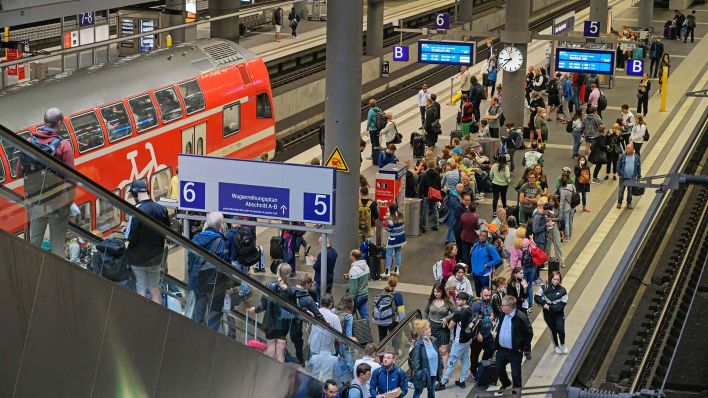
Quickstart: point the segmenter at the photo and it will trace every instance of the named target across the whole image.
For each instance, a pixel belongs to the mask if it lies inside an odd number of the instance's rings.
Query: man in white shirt
[[[357,377],[356,370],[360,364],[368,364],[371,368],[371,373],[372,373],[381,366],[376,360],[376,345],[373,343],[367,343],[364,348],[365,354],[362,358],[355,361],[354,366],[354,376]],[[370,387],[368,379],[365,387],[367,387],[365,391],[369,391]]]
[[[318,326],[313,326],[310,335],[309,340],[310,352],[313,354],[322,351],[328,351],[331,353],[335,353],[335,337],[329,332]],[[341,333],[342,331],[341,325],[338,317],[332,310],[334,303],[332,295],[328,293],[322,295],[319,311],[331,327]]]
[[[624,103],[621,107],[621,117],[623,121],[621,128],[622,136],[624,140],[625,146],[629,143],[629,138],[635,123],[635,119],[633,113],[629,109],[629,105]]]
[[[425,124],[425,117],[427,102],[429,100],[431,100],[431,95],[428,89],[428,83],[424,82],[421,89],[418,93],[417,100],[420,111],[421,117],[421,125],[420,129],[422,129]]]

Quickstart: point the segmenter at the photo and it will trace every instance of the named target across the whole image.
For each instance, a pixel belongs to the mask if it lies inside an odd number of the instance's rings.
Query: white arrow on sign
[[[283,205],[282,204],[281,209],[282,213],[285,214],[287,209],[287,206]]]

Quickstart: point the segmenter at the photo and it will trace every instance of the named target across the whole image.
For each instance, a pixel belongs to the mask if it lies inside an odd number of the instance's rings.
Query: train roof
[[[0,91],[0,121],[10,129],[16,130],[40,123],[45,110],[51,107],[59,107],[66,116],[87,109],[106,104],[147,91],[163,87],[232,65],[243,63],[258,58],[258,56],[233,42],[221,39],[201,39],[191,42],[181,43],[169,48],[160,49],[147,53],[122,58],[112,62],[57,74],[45,79],[19,84]]]

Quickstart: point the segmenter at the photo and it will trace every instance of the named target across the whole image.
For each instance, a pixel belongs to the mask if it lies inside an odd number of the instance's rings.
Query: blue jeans
[[[401,265],[401,248],[400,246],[398,247],[387,247],[386,252],[386,268],[388,271],[391,267],[394,254],[396,258],[396,266],[400,267]]]
[[[354,312],[358,312],[362,320],[363,319],[368,319],[369,314],[368,313],[368,296],[364,295],[365,296],[359,296],[355,297],[354,302]]]
[[[474,275],[473,278],[474,279],[475,289],[477,297],[481,296],[481,291],[483,287],[488,286],[489,288],[490,284],[490,276],[488,275],[480,276]]]
[[[456,241],[454,231],[452,226],[450,225],[448,225],[448,227],[446,237],[446,243],[455,243]]]
[[[572,156],[578,156],[578,152],[581,144],[582,138],[582,134],[581,132],[577,132],[574,130],[571,134],[573,138]],[[573,123],[569,121],[568,123]]]
[[[574,109],[576,110],[580,108],[580,100],[579,96],[580,88],[575,86],[572,87],[573,93],[573,97]]]
[[[130,279],[125,279],[127,280],[119,281],[115,281],[114,284],[115,284],[122,287],[134,292],[135,292],[135,287],[133,281]]]
[[[621,205],[623,201],[624,197],[625,189],[627,192],[627,204],[631,206],[632,200],[632,198],[631,187],[627,188],[623,183],[624,180],[627,180],[627,178],[621,177],[619,179],[619,184],[618,199],[617,203]]]
[[[464,381],[468,376],[470,364],[469,361],[469,354],[470,342],[465,343],[463,344],[453,341],[446,370],[441,380],[441,384],[446,384],[452,375],[458,360],[462,360],[462,371],[459,380]]]
[[[570,209],[572,210],[570,210],[566,212],[561,212],[560,216],[563,221],[564,219],[565,226],[565,230],[564,230],[566,238],[567,237],[572,237],[572,227],[574,215],[574,210]]]
[[[439,211],[438,207],[435,202],[433,202],[427,199],[423,199],[422,203],[421,220],[421,228],[423,231],[427,229],[428,220],[429,216],[429,212],[431,205],[433,208],[433,228],[437,229],[439,226]]]
[[[242,299],[243,298],[251,294],[252,292],[250,286],[242,280],[241,279],[241,283],[239,287],[239,295]],[[234,262],[233,265],[238,269],[246,274],[248,274],[249,268],[248,266],[244,266],[238,263],[239,262]]]
[[[435,386],[436,377],[435,376],[431,376],[425,389],[427,389],[427,397],[430,398],[435,398],[435,390],[434,386]],[[418,398],[422,396],[423,388],[419,388],[421,389],[415,389],[413,394],[413,398]]]
[[[533,304],[533,282],[535,281],[537,274],[537,268],[534,266],[530,267],[524,267],[524,277],[528,284],[528,293],[529,295],[528,300],[529,308],[531,308]]]

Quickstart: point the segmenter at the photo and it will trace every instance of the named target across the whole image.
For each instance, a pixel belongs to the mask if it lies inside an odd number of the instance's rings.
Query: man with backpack
[[[333,284],[334,271],[338,255],[335,249],[331,247],[331,243],[328,237],[327,242],[326,286],[325,293],[331,293]],[[310,260],[314,260],[313,264],[314,274],[314,281],[316,288],[316,292],[317,300],[319,301],[322,294],[321,279],[322,257],[322,253],[318,253],[316,260],[312,255]],[[322,239],[320,236],[319,241],[321,246]]]
[[[472,102],[474,114],[477,121],[481,120],[480,109],[481,102],[486,96],[486,91],[478,81],[476,76],[471,76],[471,83],[470,96],[469,100]]]
[[[355,249],[350,252],[351,269],[347,275],[348,282],[349,294],[354,298],[354,312],[358,312],[361,319],[368,320],[368,289],[370,274],[370,269],[366,261],[362,258],[362,254],[360,250]]]
[[[358,225],[359,243],[363,242],[368,238],[372,237],[372,229],[375,225],[375,223],[379,216],[376,202],[369,197],[369,189],[367,185],[360,188],[360,196],[358,210]]]
[[[369,396],[378,398],[383,397],[385,393],[400,389],[401,393],[397,396],[403,397],[408,393],[408,381],[406,372],[395,364],[395,354],[391,351],[387,350],[383,355],[382,366],[372,372],[370,383]]]
[[[556,111],[556,120],[560,120],[559,116],[560,112],[559,109],[561,105],[561,85],[560,80],[562,76],[561,72],[557,72],[555,76],[549,80],[548,85],[546,89],[548,97],[547,118],[551,120],[551,115],[553,111]]]
[[[105,239],[94,247],[91,254],[91,260],[88,269],[110,280],[118,285],[126,288],[130,290],[135,290],[131,278],[131,272],[123,257],[126,251],[122,233],[116,232],[112,236]]]
[[[304,236],[304,231],[283,229],[281,232],[281,243],[282,247],[283,261],[289,264],[291,268],[291,277],[295,277],[296,273],[296,254],[299,249],[298,238]]]
[[[229,279],[219,273],[214,264],[193,252],[189,250],[188,257],[188,290],[193,291],[196,299],[192,319],[199,323],[206,323],[209,328],[216,331],[219,327],[226,294],[232,294],[229,284]],[[206,229],[193,237],[193,242],[224,261],[230,261],[229,244],[226,237],[222,233],[224,216],[219,212],[211,212],[206,215]]]
[[[313,284],[312,276],[302,273],[297,276],[297,282],[296,286],[290,289],[287,293],[293,303],[299,308],[309,313],[320,320],[325,321],[325,318],[317,307],[315,302],[310,294],[310,290]],[[291,320],[289,333],[291,341],[295,347],[296,355],[299,364],[304,365],[305,359],[303,349],[304,344],[303,333],[303,322],[300,318],[296,317]],[[334,353],[334,351],[329,352]]]
[[[478,297],[481,294],[482,288],[490,286],[490,276],[493,272],[496,266],[500,264],[501,260],[497,251],[487,240],[489,233],[487,229],[480,229],[478,234],[479,238],[478,242],[474,244],[471,250],[471,255],[472,271],[475,284],[475,290]]]
[[[251,229],[244,226],[236,226],[228,231],[225,235],[228,243],[231,264],[238,269],[248,275],[250,267],[258,264],[261,260],[261,254],[259,249],[256,244],[255,237]],[[239,296],[243,301],[248,300],[252,295],[251,287],[246,283],[242,281],[239,287]]]
[[[366,363],[361,363],[356,366],[355,373],[355,380],[349,385],[345,384],[341,394],[342,398],[369,398],[369,381],[372,375],[372,367]]]
[[[478,385],[486,384],[489,380],[483,380],[483,376],[488,362],[493,356],[495,349],[495,344],[492,332],[494,325],[495,319],[492,303],[492,294],[490,286],[484,286],[480,294],[480,298],[470,306],[470,310],[479,320],[478,326],[475,331],[475,335],[471,341],[470,352],[470,358],[471,368]],[[479,354],[483,351],[481,367],[479,360]]]
[[[74,199],[74,189],[68,184],[64,184],[64,179],[46,170],[44,164],[20,151],[17,167],[17,177],[24,177],[25,198],[32,203],[29,207],[30,241],[34,245],[39,247],[43,241],[48,226],[50,234],[51,250],[55,255],[63,257],[66,240],[70,207]],[[37,128],[29,139],[30,143],[46,154],[64,163],[70,168],[74,168],[74,151],[68,140],[62,138],[58,134],[62,127],[64,118],[62,112],[57,108],[49,108],[44,115],[44,126]],[[45,193],[60,185],[67,186],[56,194],[46,198]]]
[[[374,158],[378,155],[375,150],[376,148],[380,148],[379,136],[380,128],[377,127],[377,115],[383,111],[376,105],[377,101],[373,97],[369,101],[369,109],[367,113],[367,130],[369,134],[372,147],[372,155],[366,159],[374,161],[378,160]]]

